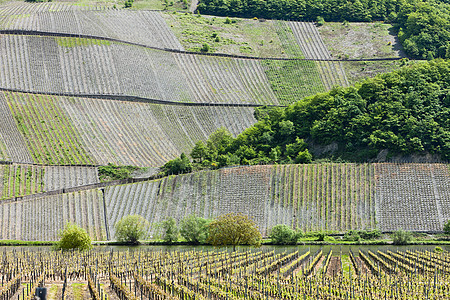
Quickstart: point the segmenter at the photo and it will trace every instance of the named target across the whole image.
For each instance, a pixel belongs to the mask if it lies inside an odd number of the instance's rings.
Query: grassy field
[[[250,19],[228,18],[176,13],[167,13],[163,15],[168,24],[187,51],[199,51],[206,42],[210,47],[209,52],[214,52],[238,55],[247,55],[263,57],[287,57],[281,41],[279,37],[272,21],[264,21]]]
[[[325,43],[333,58],[349,59],[396,57],[402,57],[404,56],[393,29],[392,25],[380,22],[368,23],[343,23],[329,22],[318,28]]]

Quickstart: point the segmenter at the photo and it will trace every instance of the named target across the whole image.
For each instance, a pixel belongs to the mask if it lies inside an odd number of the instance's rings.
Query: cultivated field
[[[16,122],[3,129],[5,136],[13,137],[17,135],[17,141],[4,140],[17,148],[10,148],[19,154],[23,153],[32,155],[34,162],[46,165],[104,165],[111,163],[122,165],[150,166],[158,167],[184,152],[189,153],[197,140],[205,140],[219,128],[226,127],[234,136],[256,122],[253,116],[253,109],[249,107],[185,106],[155,104],[102,99],[63,97],[5,92],[0,94],[4,99],[0,102],[5,108],[5,115],[10,114],[10,122]],[[10,155],[13,162],[15,157]],[[12,110],[7,110],[8,105]]]
[[[1,276],[6,279],[3,292],[14,297],[22,295],[31,298],[29,291],[40,285],[47,287],[49,297],[73,299],[181,299],[185,300],[228,299],[232,300],[245,299],[263,300],[270,299],[419,299],[446,299],[450,280],[450,254],[446,251],[440,253],[418,250],[349,251],[349,255],[320,250],[314,252],[302,248],[282,251],[271,250],[223,251],[153,251],[144,250],[126,251],[59,252],[55,251],[4,251]]]
[[[0,202],[3,224],[9,224],[12,213],[20,217],[17,222],[28,222],[29,211],[23,209],[27,205],[38,206],[40,218],[35,222],[47,228],[59,228],[71,220],[92,231],[92,238],[97,239],[99,231],[107,230],[109,239],[114,239],[114,224],[125,215],[140,214],[153,224],[159,222],[170,216],[178,220],[192,214],[210,219],[224,213],[239,212],[252,216],[264,236],[274,225],[283,224],[300,228],[305,231],[325,230],[343,233],[350,229],[371,229],[378,228],[383,231],[394,231],[400,229],[420,231],[442,231],[443,222],[449,219],[450,194],[448,190],[450,171],[447,165],[438,164],[324,164],[238,167],[212,171],[204,171],[191,174],[171,176],[156,180],[124,185],[120,185],[72,193],[61,194],[11,202]],[[13,197],[14,187],[19,191],[33,189],[38,192],[98,182],[92,168],[49,168],[41,169],[34,167],[32,179],[28,179],[25,166],[10,167],[8,181],[3,180],[4,198]],[[26,233],[14,227],[15,239],[37,240],[43,237],[36,233]],[[82,182],[76,178],[82,171],[92,180]],[[59,173],[68,179],[52,181],[51,177]],[[52,232],[47,238],[57,238]],[[3,238],[11,238],[5,232]],[[78,215],[71,216],[76,210]],[[17,177],[19,172],[23,178]]]

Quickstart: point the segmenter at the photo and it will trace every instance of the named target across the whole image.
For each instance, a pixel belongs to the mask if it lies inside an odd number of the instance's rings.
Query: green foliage
[[[92,247],[91,243],[91,239],[85,230],[77,225],[72,223],[67,223],[64,229],[60,231],[58,235],[60,239],[55,246],[56,249],[69,250],[74,249],[83,250],[87,250]]]
[[[214,246],[223,246],[232,245],[234,252],[237,245],[249,245],[259,247],[262,241],[262,237],[254,221],[247,216],[239,213],[229,213],[218,217],[208,225],[209,231],[209,236],[207,241]]]
[[[450,235],[450,220],[448,220],[448,221],[444,226],[443,230],[446,235]]]
[[[434,248],[434,252],[437,253],[442,253],[443,251],[443,249],[441,247],[437,246]]]
[[[147,220],[141,216],[137,215],[130,215],[124,217],[115,224],[115,228],[116,232],[115,235],[116,239],[120,242],[124,242],[134,244],[138,244],[139,240],[143,239],[147,237],[147,231],[150,226]]]
[[[209,231],[208,230],[208,226],[211,221],[194,215],[190,215],[182,220],[180,224],[180,233],[183,238],[187,241],[196,244],[203,244],[207,241]]]
[[[360,241],[361,239],[365,240],[369,240],[376,239],[380,237],[381,237],[381,232],[377,229],[369,231],[365,230],[350,230],[344,234],[344,240],[351,241]]]
[[[98,173],[100,181],[103,182],[114,180],[117,180],[130,178],[130,176],[132,172],[140,169],[139,167],[133,166],[118,166],[110,163],[106,166],[102,166],[98,167]]]
[[[199,50],[202,52],[209,52],[210,50],[211,49],[209,44],[207,43],[205,43],[201,46],[203,47]]]
[[[156,226],[160,228],[160,237],[164,242],[168,243],[172,243],[178,241],[178,239],[179,231],[177,226],[176,221],[173,217],[168,217],[163,221],[159,224]]]
[[[192,171],[192,165],[188,157],[183,153],[182,153],[179,158],[177,158],[166,163],[162,168],[165,174],[167,175],[172,174],[176,174],[187,173]]]
[[[273,244],[283,245],[290,244],[296,244],[298,240],[303,234],[300,230],[294,231],[296,230],[294,230],[288,226],[283,224],[278,224],[271,229],[269,236]]]
[[[398,230],[392,234],[393,242],[394,245],[405,245],[410,243],[413,239],[412,233],[407,231],[402,230]]]
[[[405,50],[410,56],[424,59],[435,57],[446,58],[450,56],[450,5],[447,1],[397,0],[356,0],[352,1],[340,0],[324,0],[318,1],[306,0],[286,0],[282,1],[276,0],[255,1],[251,0],[201,0],[197,9],[203,13],[214,15],[243,17],[250,18],[254,16],[260,18],[273,19],[306,20],[316,19],[319,26],[326,21],[363,22],[379,20],[385,20],[395,24],[399,32],[399,37]]]

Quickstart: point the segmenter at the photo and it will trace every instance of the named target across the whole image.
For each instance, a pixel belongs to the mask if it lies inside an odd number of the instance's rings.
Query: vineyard
[[[30,154],[36,163],[48,165],[87,165],[115,163],[119,165],[160,166],[168,160],[180,155],[182,152],[189,153],[197,140],[206,140],[208,136],[221,127],[227,128],[234,136],[256,122],[253,116],[253,109],[249,107],[186,106],[167,105],[86,98],[78,98],[6,92],[0,94],[0,108],[4,107],[6,118],[1,120],[7,126],[0,128],[2,135],[10,138],[5,140],[5,145],[12,146],[5,149],[17,151],[9,156],[12,161],[27,161]],[[4,160],[9,160],[7,156]]]
[[[1,202],[0,207],[0,239],[7,240],[50,241],[58,239],[57,233],[63,229],[67,222],[75,223],[84,228],[94,240],[107,240],[104,218],[104,205],[101,191],[93,190],[79,192],[42,197],[37,197],[33,199],[8,202]]]
[[[337,254],[320,250],[315,253],[300,249],[281,252],[270,250],[250,250],[239,252],[217,251],[158,251],[138,250],[130,252],[112,251],[92,251],[87,254],[78,252],[18,251],[4,251],[2,262],[2,295],[10,298],[21,297],[31,300],[31,292],[38,286],[47,287],[51,297],[81,299],[200,299],[253,299],[257,300],[274,299],[435,299],[446,299],[449,291],[450,252],[435,253],[421,250],[383,251],[359,251],[354,253],[350,250],[349,255]]]

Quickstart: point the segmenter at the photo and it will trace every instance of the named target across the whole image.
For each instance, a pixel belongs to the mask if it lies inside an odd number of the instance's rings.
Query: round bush
[[[116,231],[115,235],[116,239],[120,242],[124,242],[134,244],[138,244],[138,241],[147,237],[147,230],[149,227],[148,221],[141,216],[137,215],[130,215],[124,217],[116,223],[115,227]]]
[[[57,249],[67,250],[74,249],[83,250],[87,250],[92,247],[91,243],[91,239],[85,230],[77,225],[72,223],[67,223],[65,227],[58,235],[60,237],[60,241],[56,245]]]

